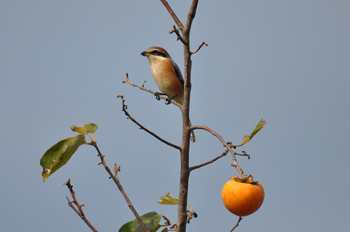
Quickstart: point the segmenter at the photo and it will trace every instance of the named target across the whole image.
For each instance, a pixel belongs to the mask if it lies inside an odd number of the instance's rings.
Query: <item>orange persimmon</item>
[[[236,176],[231,177],[234,180],[229,180],[224,186],[222,190],[222,199],[225,206],[230,212],[238,216],[247,216],[255,212],[259,209],[263,202],[264,198],[264,190],[262,186],[259,182],[254,182],[251,176],[241,179]]]

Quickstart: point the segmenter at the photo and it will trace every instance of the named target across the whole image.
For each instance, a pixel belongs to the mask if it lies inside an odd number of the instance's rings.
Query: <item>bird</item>
[[[141,55],[147,57],[149,62],[153,78],[157,86],[162,93],[154,93],[159,101],[159,95],[167,95],[168,97],[165,104],[170,104],[171,100],[173,100],[178,103],[182,106],[183,104],[184,84],[184,80],[180,70],[176,63],[172,59],[168,53],[164,48],[159,47],[151,47],[141,53]],[[192,130],[190,137],[192,142],[196,142],[196,138]],[[191,121],[189,124],[191,127]]]

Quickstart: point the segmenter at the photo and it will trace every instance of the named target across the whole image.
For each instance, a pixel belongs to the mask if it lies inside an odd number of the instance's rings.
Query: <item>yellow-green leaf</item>
[[[143,223],[146,225],[147,229],[153,232],[157,231],[160,227],[159,223],[163,215],[159,214],[158,214],[155,212],[150,212],[145,214],[140,217]],[[119,230],[119,232],[144,232],[144,231],[142,227],[138,222],[136,219],[134,220],[129,222],[123,225]]]
[[[87,129],[84,127],[80,127],[72,125],[71,127],[72,131],[77,132],[81,134],[83,134],[87,135],[88,133]]]
[[[90,124],[86,124],[81,127],[76,126],[72,125],[71,127],[72,131],[87,135],[89,133],[94,133],[98,128],[98,126],[97,125],[93,123],[88,123]]]
[[[166,196],[162,196],[159,198],[161,198],[158,202],[158,203],[166,205],[177,205],[179,203],[179,199],[175,199],[171,197],[173,196],[169,193],[167,193]]]
[[[261,119],[258,124],[257,124],[255,128],[251,134],[252,135],[245,135],[243,139],[242,140],[242,144],[244,144],[250,141],[263,127],[267,124],[265,120]]]
[[[244,144],[250,141],[251,136],[249,135],[245,135],[243,139],[242,140],[242,144]]]
[[[265,120],[261,119],[258,124],[257,124],[255,128],[251,134],[251,138],[249,139],[252,139],[254,135],[258,133],[267,123]]]
[[[91,123],[83,125],[84,128],[86,128],[87,132],[92,133],[94,133],[98,128],[98,126],[96,124]]]
[[[44,181],[51,175],[60,168],[68,162],[69,160],[79,147],[81,145],[85,142],[85,136],[80,134],[74,137],[71,137],[60,141],[47,150],[40,160],[40,165],[41,165],[43,169],[42,176]]]

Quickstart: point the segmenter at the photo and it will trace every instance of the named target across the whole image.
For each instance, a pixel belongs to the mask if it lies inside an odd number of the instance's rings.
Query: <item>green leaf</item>
[[[76,126],[72,125],[71,127],[72,131],[87,135],[89,133],[94,133],[98,128],[99,127],[95,124],[91,123],[87,124],[86,124],[81,127]]]
[[[160,232],[168,232],[168,228],[166,227]]]
[[[98,128],[98,126],[96,124],[91,123],[83,125],[84,128],[86,128],[87,132],[92,133],[94,133]]]
[[[72,125],[71,127],[72,131],[77,132],[81,134],[83,134],[87,135],[88,133],[87,129],[84,127],[80,127]]]
[[[159,197],[161,198],[158,202],[158,203],[166,205],[175,205],[179,204],[179,199],[175,199],[171,197],[173,196],[169,193],[167,193],[165,197]]]
[[[267,123],[265,120],[261,119],[258,124],[257,124],[255,128],[251,134],[251,138],[249,139],[252,139],[254,135],[258,133]]]
[[[140,217],[144,224],[146,225],[147,229],[153,232],[157,231],[160,227],[159,223],[163,215],[159,214],[158,214],[155,212],[150,212],[145,214]],[[119,230],[119,232],[144,232],[143,228],[142,227],[138,222],[136,219],[134,220],[129,222],[123,225]]]
[[[45,182],[47,178],[64,165],[65,165],[79,147],[81,145],[85,142],[85,136],[80,134],[74,137],[71,137],[60,141],[47,150],[40,160],[40,164],[43,168],[42,177]]]
[[[257,124],[255,128],[251,134],[252,135],[248,135],[244,136],[244,138],[242,140],[242,144],[244,144],[248,142],[263,128],[267,123],[265,120],[261,119],[258,124]]]

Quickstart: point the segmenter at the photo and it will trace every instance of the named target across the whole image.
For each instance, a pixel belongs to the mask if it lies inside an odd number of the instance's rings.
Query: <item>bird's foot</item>
[[[166,95],[166,94],[158,92],[154,92],[156,93],[154,94],[157,100],[160,100],[160,97],[158,96],[162,95]]]
[[[168,98],[165,100],[165,104],[168,105],[172,102],[170,101],[173,100],[177,95],[172,96],[174,97]]]

